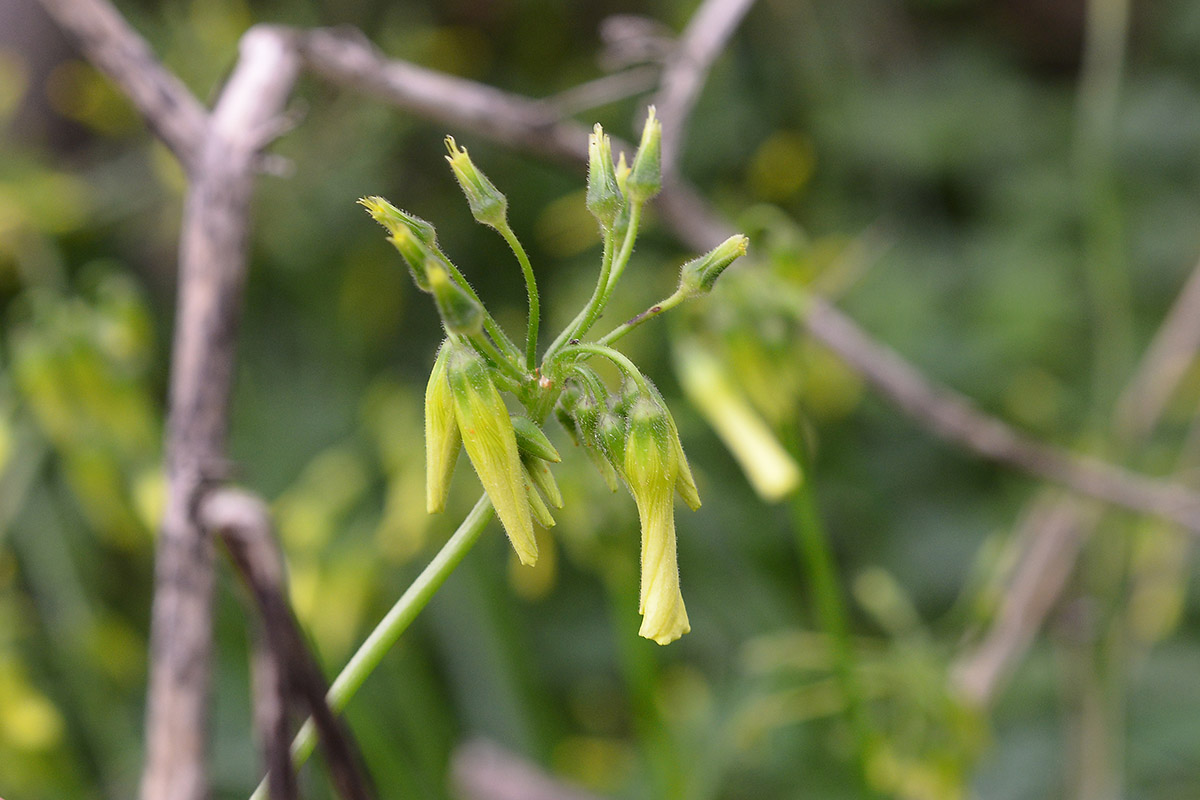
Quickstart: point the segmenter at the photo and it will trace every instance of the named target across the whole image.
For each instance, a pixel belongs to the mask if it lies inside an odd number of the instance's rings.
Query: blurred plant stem
[[[1133,362],[1133,317],[1122,214],[1114,162],[1116,120],[1123,74],[1130,13],[1129,0],[1088,0],[1085,39],[1080,77],[1073,153],[1081,215],[1084,268],[1094,325],[1094,412],[1100,416],[1114,402]]]
[[[372,631],[332,683],[327,698],[330,709],[340,712],[403,633],[475,544],[493,516],[493,508],[485,493],[478,501],[451,537]],[[312,754],[316,741],[315,727],[310,719],[305,721],[292,744],[294,767],[298,769]],[[262,781],[250,800],[267,800],[266,782]]]
[[[816,615],[821,628],[831,639],[834,675],[845,702],[845,712],[850,728],[866,796],[874,796],[869,778],[872,734],[858,677],[858,667],[851,640],[847,609],[829,538],[821,518],[813,486],[813,466],[802,433],[794,423],[785,426],[781,433],[788,450],[801,466],[803,479],[791,497],[791,521],[800,557],[811,585]]]
[[[651,653],[657,646],[638,636],[634,626],[628,624],[631,598],[637,597],[639,575],[629,560],[623,557],[612,557],[602,571],[615,633],[619,663],[632,709],[633,725],[654,791],[652,796],[668,800],[675,800],[684,797],[685,780],[680,772],[688,768],[679,761],[673,743],[666,730],[656,700],[658,685],[656,665]]]
[[[1106,421],[1134,364],[1133,312],[1123,216],[1115,163],[1116,129],[1129,30],[1131,8],[1129,0],[1088,0],[1082,62],[1078,87],[1074,155],[1080,205],[1084,270],[1093,321],[1093,400],[1088,438],[1094,442],[1110,429]],[[1105,536],[1102,529],[1085,551],[1076,606],[1082,609],[1070,657],[1065,660],[1067,692],[1074,706],[1068,779],[1071,797],[1108,800],[1120,797],[1123,778],[1123,737],[1129,648],[1124,640],[1126,584],[1130,573],[1129,536]],[[1128,450],[1128,441],[1109,440],[1106,456]]]

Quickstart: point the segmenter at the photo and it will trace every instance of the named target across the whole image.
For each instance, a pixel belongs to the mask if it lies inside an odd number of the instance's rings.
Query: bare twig
[[[827,346],[872,381],[872,385],[936,435],[963,445],[980,455],[1105,502],[1171,520],[1195,534],[1200,534],[1200,495],[1176,484],[1161,482],[1095,459],[1076,456],[1062,449],[1033,440],[976,409],[965,397],[927,381],[914,367],[889,350],[871,341],[865,334],[820,298],[811,298],[807,316],[808,328]]]
[[[295,695],[311,713],[326,754],[331,774],[341,796],[350,800],[366,800],[369,795],[351,735],[330,709],[326,701],[328,685],[292,613],[286,597],[283,563],[267,508],[259,498],[238,490],[224,489],[208,493],[198,509],[198,518],[205,528],[220,535],[225,543],[232,561],[250,589],[261,615],[268,652],[277,669],[264,668],[267,710],[271,712],[272,689],[282,689],[285,697]],[[283,788],[288,782],[277,772],[282,769],[291,775],[290,736],[285,727],[281,735],[270,737],[269,757],[271,797],[276,798],[276,784]],[[281,683],[281,687],[270,686],[272,680]],[[274,717],[268,714],[268,722],[274,723]]]
[[[662,76],[662,85],[655,102],[663,125],[661,144],[663,170],[668,177],[675,173],[689,118],[712,64],[723,50],[729,38],[753,4],[755,0],[706,0],[692,17],[668,60]]]
[[[1175,391],[1200,349],[1200,263],[1196,264],[1175,302],[1144,355],[1135,373],[1118,400],[1114,424],[1119,437],[1124,440],[1138,440],[1148,435],[1157,424],[1170,397]]]
[[[176,155],[189,172],[194,166],[199,153],[207,119],[206,110],[179,80],[156,59],[146,42],[133,30],[116,9],[104,0],[41,0],[42,4],[59,25],[73,35],[90,61],[116,83],[131,100],[153,131]]]
[[[286,34],[277,29],[257,27],[247,32],[242,41],[239,62],[213,111],[193,169],[193,182],[188,193],[180,245],[180,281],[167,436],[168,499],[157,555],[151,638],[150,684],[147,702],[147,758],[142,787],[142,800],[206,800],[208,793],[206,750],[210,662],[212,645],[211,610],[213,571],[211,540],[195,520],[194,511],[207,484],[222,477],[236,336],[242,302],[250,201],[258,154],[266,142],[262,136],[282,110],[299,66]]]
[[[1018,539],[1021,550],[995,618],[984,637],[958,658],[950,672],[964,695],[979,706],[990,703],[1033,640],[1062,591],[1084,543],[1097,523],[1099,515],[1068,499],[1060,501],[1053,511],[1033,516],[1025,528],[1033,529]],[[1200,349],[1200,266],[1198,262],[1120,397],[1113,418],[1115,437],[1122,446],[1135,447],[1144,441],[1158,424],[1167,403]]]
[[[649,91],[658,85],[661,68],[651,65],[640,65],[604,76],[572,87],[540,101],[553,109],[554,113],[562,117],[570,116],[607,105],[629,97]]]
[[[451,767],[451,780],[456,795],[464,800],[596,800],[595,796],[550,778],[537,767],[489,742],[477,740],[461,746],[453,755]]]

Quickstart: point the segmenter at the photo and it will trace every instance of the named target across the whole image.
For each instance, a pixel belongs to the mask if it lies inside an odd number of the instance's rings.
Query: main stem
[[[477,541],[493,515],[492,505],[485,493],[479,500],[455,532],[374,629],[334,680],[327,695],[328,706],[335,712],[341,711],[403,633]],[[297,770],[312,755],[316,741],[315,726],[310,718],[303,724],[292,745],[292,757]],[[267,785],[264,779],[251,796],[251,800],[267,800]]]
[[[798,547],[812,587],[819,624],[832,642],[835,678],[846,703],[846,710],[863,779],[867,781],[871,732],[858,679],[846,607],[837,573],[829,538],[821,519],[812,485],[812,469],[799,431],[793,428],[784,432],[794,456],[804,469],[804,478],[792,497],[791,506],[794,531]]]
[[[525,280],[528,297],[528,316],[526,346],[526,369],[532,371],[536,365],[536,352],[540,321],[540,309],[538,289],[532,267],[526,252],[509,226],[506,224],[497,230],[509,245],[521,266]]]

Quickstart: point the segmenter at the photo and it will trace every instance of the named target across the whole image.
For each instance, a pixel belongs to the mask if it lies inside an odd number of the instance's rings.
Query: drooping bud
[[[642,540],[640,611],[644,618],[638,635],[666,645],[691,630],[679,585],[673,505],[673,498],[678,468],[677,453],[670,439],[670,428],[663,408],[651,398],[642,398],[634,404],[629,416],[629,433],[625,450],[625,477],[638,506]]]
[[[533,519],[544,528],[554,527],[556,522],[541,495],[535,487],[532,475],[526,470],[525,475],[527,495]]]
[[[471,335],[479,333],[483,328],[484,314],[482,306],[451,278],[447,271],[441,265],[432,265],[427,274],[428,278],[439,314],[447,331],[454,334]]]
[[[458,147],[453,137],[447,136],[445,140],[449,155],[446,157],[458,182],[468,201],[473,217],[480,223],[499,229],[507,225],[506,217],[507,199],[472,162],[465,148]]]
[[[738,258],[745,254],[749,240],[746,236],[739,234],[730,237],[705,255],[687,262],[681,267],[680,280],[680,289],[689,295],[697,295],[710,292],[713,286],[724,270]]]
[[[532,455],[539,459],[556,463],[561,461],[561,457],[543,431],[530,418],[520,415],[515,415],[511,418],[519,449],[524,454]]]
[[[426,262],[436,260],[435,255],[440,255],[436,242],[436,231],[431,224],[394,206],[383,197],[373,196],[359,199],[359,203],[365,207],[374,219],[390,232],[388,239],[402,255],[418,288],[427,292],[431,290],[427,275]]]
[[[463,446],[491,501],[521,562],[530,566],[537,561],[537,547],[533,532],[530,505],[525,476],[510,416],[482,358],[469,347],[452,347],[447,359],[446,369]]]
[[[437,513],[444,510],[452,474],[461,445],[461,438],[455,416],[454,402],[446,376],[447,344],[443,342],[430,374],[425,396],[426,497],[428,513]]]
[[[596,439],[596,424],[602,410],[600,402],[589,392],[585,391],[575,404],[574,416],[581,437],[587,442],[594,443]]]
[[[563,497],[547,462],[534,456],[522,455],[522,461],[532,482],[551,505],[557,508],[563,508]]]
[[[654,107],[650,105],[638,149],[625,187],[627,195],[633,202],[644,203],[661,191],[662,182],[661,159],[661,140],[662,130],[661,123],[657,120]]]
[[[586,206],[591,214],[597,219],[603,229],[610,231],[625,204],[625,200],[618,185],[612,157],[610,138],[604,134],[601,126],[597,124],[589,138],[589,161]]]
[[[681,386],[688,397],[714,429],[739,463],[752,486],[761,497],[769,502],[780,501],[798,487],[803,477],[799,466],[778,441],[768,426],[755,412],[717,360],[699,345],[686,343],[676,346],[676,364]]]
[[[670,429],[670,433],[677,456],[678,462],[678,474],[676,482],[676,491],[692,511],[700,509],[701,503],[695,479],[683,449],[677,426],[662,395],[653,383],[649,383],[650,388],[659,404],[664,411]]]
[[[594,438],[596,445],[607,459],[618,469],[623,469],[625,455],[627,427],[625,419],[616,413],[606,410],[599,415],[596,425]]]

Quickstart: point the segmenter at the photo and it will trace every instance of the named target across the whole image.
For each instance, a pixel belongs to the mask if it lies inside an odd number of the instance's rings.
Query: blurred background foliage
[[[881,793],[906,799],[1200,796],[1200,614],[1187,586],[1195,567],[1187,539],[1163,525],[1115,513],[1102,521],[1050,626],[990,711],[974,711],[954,696],[948,665],[993,614],[1013,552],[1012,533],[1038,486],[930,438],[809,340],[766,287],[816,285],[923,370],[1036,436],[1162,474],[1186,464],[1200,381],[1193,368],[1146,447],[1120,452],[1104,424],[1120,387],[1200,253],[1200,5],[1182,0],[1133,4],[1127,61],[1110,108],[1079,90],[1088,9],[1108,20],[1118,0],[852,0],[836,3],[760,0],[714,69],[689,131],[683,171],[752,235],[756,263],[737,267],[694,312],[658,324],[706,340],[748,408],[776,429],[799,428],[814,451],[811,481],[833,544],[853,629],[852,651],[872,730],[868,782]],[[113,87],[75,55],[29,0],[0,1],[0,708],[0,795],[10,799],[132,797],[138,773],[153,539],[163,493],[160,462],[183,174]],[[599,794],[631,798],[857,797],[863,792],[830,641],[816,620],[786,506],[761,502],[735,460],[678,389],[665,337],[646,329],[626,345],[670,399],[706,505],[678,516],[681,573],[694,631],[666,649],[636,638],[636,515],[629,497],[612,494],[558,430],[564,507],[536,568],[519,568],[498,529],[487,535],[352,703],[348,714],[383,797],[446,797],[449,756],[465,740],[484,736]],[[288,557],[294,606],[331,675],[459,521],[476,495],[472,480],[459,479],[444,517],[423,513],[421,394],[440,334],[436,318],[355,198],[377,192],[436,224],[445,247],[512,331],[521,328],[523,286],[503,242],[472,222],[441,157],[441,136],[453,132],[510,198],[511,218],[539,270],[549,327],[558,330],[589,292],[599,260],[595,226],[584,210],[581,175],[308,80],[297,98],[304,121],[274,148],[296,165],[291,177],[260,181],[230,449],[237,479],[271,500]],[[210,96],[234,61],[238,37],[254,21],[361,26],[389,55],[542,98],[601,74],[599,24],[613,13],[645,15],[678,32],[696,8],[694,0],[642,2],[186,0],[171,4],[125,1],[119,7],[199,96]],[[214,777],[217,798],[244,798],[259,776],[250,730],[244,593],[225,570],[218,607]],[[671,290],[685,252],[652,217],[611,315],[622,320]],[[579,114],[629,136],[642,96]],[[1103,707],[1102,746],[1078,746],[1091,702]],[[309,797],[329,795],[318,766],[307,774]]]

